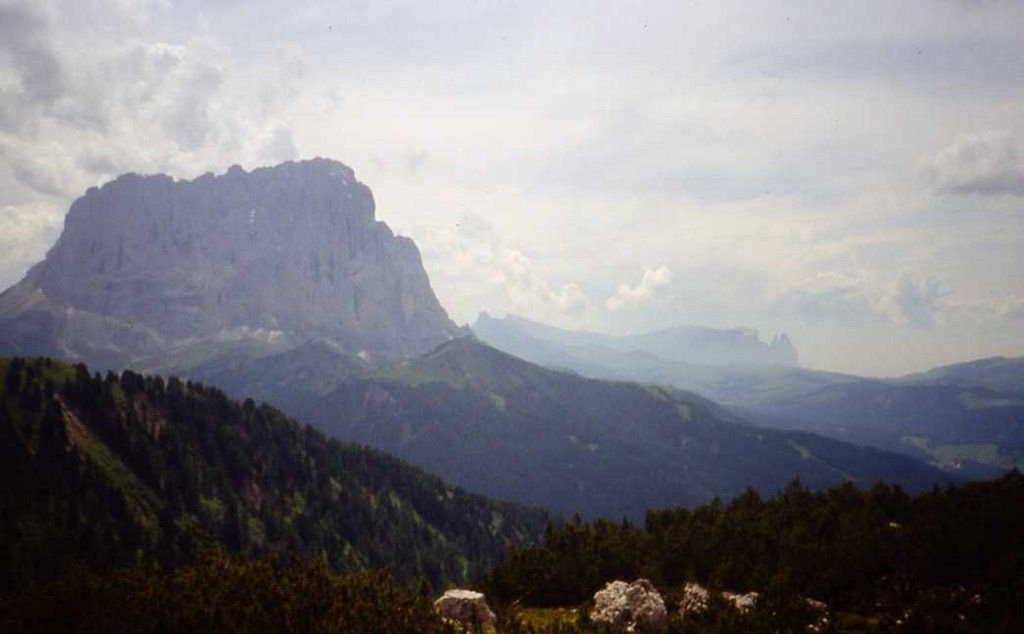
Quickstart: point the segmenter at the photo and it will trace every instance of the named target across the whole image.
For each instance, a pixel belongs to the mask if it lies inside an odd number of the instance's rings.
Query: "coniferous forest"
[[[883,631],[1019,631],[1024,624],[1024,476],[1015,470],[996,480],[967,484],[910,496],[897,487],[878,484],[866,491],[847,485],[813,493],[794,481],[780,495],[766,500],[751,491],[726,503],[717,502],[691,510],[682,508],[649,512],[643,529],[624,522],[598,521],[586,524],[576,518],[557,529],[549,529],[542,546],[513,550],[482,582],[489,596],[529,605],[572,605],[584,602],[608,580],[644,577],[671,591],[690,581],[719,589],[764,594],[761,616],[782,618],[761,625],[783,626],[791,616],[797,624],[810,617],[800,604],[805,597],[821,601],[859,627],[873,624]]]
[[[813,492],[796,481],[768,500],[754,492],[692,509],[650,510],[642,528],[625,521],[563,522],[542,512],[470,495],[392,457],[334,440],[288,419],[271,406],[232,402],[214,387],[128,372],[103,376],[50,359],[0,359],[0,467],[3,479],[0,519],[3,570],[0,627],[5,631],[201,632],[214,631],[351,632],[453,632],[431,609],[431,599],[446,585],[475,583],[497,609],[499,632],[599,632],[586,618],[592,594],[613,579],[649,578],[664,594],[671,618],[652,632],[807,631],[1019,631],[1024,625],[1024,477],[1015,470],[996,480],[935,489],[915,496],[883,483],[865,490],[849,485]],[[679,617],[678,604],[685,583],[762,596],[753,612],[741,613],[715,598],[703,614]],[[547,620],[532,618],[540,608],[559,609],[573,617]],[[830,619],[808,609],[807,598],[826,603]]]
[[[358,570],[388,567],[403,584],[422,577],[435,587],[474,579],[509,546],[535,542],[550,520],[546,513],[469,495],[412,466],[377,451],[324,438],[320,432],[293,422],[271,406],[232,402],[217,388],[128,372],[103,376],[55,360],[0,360],[0,483],[0,533],[4,566],[1,584],[3,592],[26,590],[40,581],[56,579],[77,566],[97,573],[153,560],[168,569],[193,559],[192,533],[198,530],[210,535],[230,552],[250,557],[292,553],[323,559],[334,570]]]

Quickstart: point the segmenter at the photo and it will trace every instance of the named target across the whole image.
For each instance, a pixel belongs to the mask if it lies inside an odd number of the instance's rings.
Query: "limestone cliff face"
[[[43,261],[32,268],[23,281],[0,296],[0,352],[61,354],[100,363],[152,358],[197,342],[254,341],[279,350],[314,339],[375,364],[420,354],[458,333],[433,293],[416,247],[410,239],[395,236],[385,224],[375,220],[373,196],[348,167],[334,161],[317,159],[246,171],[236,166],[219,176],[208,174],[191,181],[129,174],[88,192],[71,205],[62,235]]]

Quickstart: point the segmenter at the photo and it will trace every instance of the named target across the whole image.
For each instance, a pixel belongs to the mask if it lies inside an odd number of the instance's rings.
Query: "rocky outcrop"
[[[639,579],[631,583],[620,581],[612,581],[594,595],[595,606],[590,615],[592,622],[625,627],[629,632],[639,624],[658,624],[666,621],[667,613],[664,601],[660,594],[647,579]]]
[[[701,585],[694,583],[687,583],[684,586],[680,599],[679,611],[681,616],[687,616],[701,614],[707,610],[710,597],[709,591]]]
[[[155,366],[175,355],[191,359],[213,344],[239,341],[260,352],[279,352],[308,341],[322,341],[345,354],[357,356],[375,365],[424,353],[459,332],[434,296],[415,245],[375,219],[373,195],[344,164],[317,159],[246,171],[236,166],[219,176],[207,174],[193,180],[127,174],[99,188],[93,188],[71,205],[59,241],[19,284],[0,295],[0,353],[49,354],[83,359],[102,366]]]
[[[434,606],[436,612],[443,618],[448,620],[466,624],[475,622],[481,625],[490,625],[496,621],[496,617],[487,604],[484,594],[470,590],[462,589],[450,589],[441,597],[435,601]]]
[[[736,593],[728,591],[724,591],[721,596],[735,608],[739,613],[747,613],[753,610],[756,606],[760,598],[760,594],[756,592],[742,593]]]
[[[701,585],[694,583],[686,583],[683,588],[680,598],[679,613],[682,618],[695,616],[704,613],[708,608],[712,593]],[[719,596],[736,610],[744,614],[754,610],[761,595],[757,592],[739,593],[728,591],[722,591]]]

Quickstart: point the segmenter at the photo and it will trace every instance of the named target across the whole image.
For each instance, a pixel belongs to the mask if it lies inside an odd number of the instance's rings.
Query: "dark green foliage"
[[[10,592],[30,587],[38,580],[55,579],[76,564],[98,572],[153,559],[167,568],[189,562],[193,554],[185,537],[191,527],[200,527],[234,552],[257,557],[288,550],[324,559],[336,571],[390,566],[402,583],[422,576],[435,586],[474,579],[510,546],[536,542],[549,520],[547,514],[469,495],[412,466],[374,450],[326,439],[321,432],[294,422],[270,406],[231,402],[217,388],[131,373],[91,375],[86,368],[44,360],[0,359],[0,544],[3,566],[0,590]]]
[[[549,531],[544,546],[513,550],[483,581],[488,595],[505,602],[518,601],[528,605],[573,605],[588,600],[607,580],[647,577],[663,588],[677,588],[692,580],[711,587],[762,593],[775,621],[789,613],[801,620],[799,597],[812,597],[826,602],[834,611],[903,621],[910,631],[943,631],[965,620],[974,630],[1019,631],[1024,624],[1024,476],[1014,470],[1000,479],[909,496],[897,487],[879,484],[867,491],[846,485],[815,493],[794,482],[781,495],[765,501],[752,491],[725,504],[717,502],[692,510],[649,511],[645,529],[602,522],[587,524],[575,521]]]
[[[0,602],[0,630],[11,633],[61,633],[71,631],[108,634],[151,633],[265,632],[307,634],[343,632],[428,634],[456,632],[433,613],[430,597],[395,588],[387,571],[349,573],[336,577],[321,559],[295,559],[283,564],[275,560],[247,560],[230,556],[214,544],[202,549],[195,565],[181,567],[170,573],[162,573],[150,567],[133,567],[103,576],[78,572],[23,597],[11,597]]]

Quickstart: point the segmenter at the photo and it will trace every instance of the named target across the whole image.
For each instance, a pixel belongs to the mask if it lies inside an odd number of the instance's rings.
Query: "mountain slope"
[[[23,589],[37,580],[54,578],[78,563],[99,571],[153,557],[170,566],[188,559],[187,538],[193,527],[201,528],[236,552],[254,556],[276,550],[292,550],[324,557],[334,567],[341,569],[390,566],[402,581],[422,575],[435,584],[466,582],[495,561],[507,546],[536,541],[549,519],[546,513],[469,495],[406,463],[373,450],[326,439],[320,432],[293,422],[270,406],[231,402],[216,388],[130,373],[91,376],[83,365],[72,367],[54,360],[0,359],[0,546],[3,550],[3,590]]]
[[[1014,466],[1024,466],[1024,394],[1003,393],[980,387],[970,387],[941,382],[913,384],[864,379],[859,381],[825,387],[809,392],[764,401],[744,411],[750,419],[775,427],[806,430],[861,444],[867,444],[920,457],[947,469],[961,471],[972,477],[989,477]]]
[[[778,432],[749,426],[703,398],[642,385],[592,380],[535,366],[468,338],[453,340],[421,358],[396,364],[367,378],[349,381],[310,408],[304,417],[331,434],[390,451],[472,490],[566,513],[580,512],[586,516],[641,518],[647,509],[700,503],[718,496],[732,496],[750,485],[764,492],[776,492],[796,476],[815,488],[851,479],[866,484],[882,478],[917,489],[945,479],[940,473],[906,457],[856,447],[808,434]]]
[[[954,384],[963,386],[984,388],[999,392],[1006,392],[1024,394],[1024,357],[993,357],[969,362],[937,367],[922,373],[908,375],[900,378],[896,382],[911,384]]]

